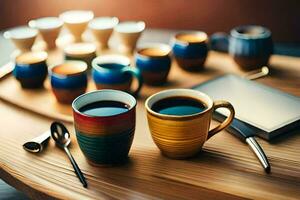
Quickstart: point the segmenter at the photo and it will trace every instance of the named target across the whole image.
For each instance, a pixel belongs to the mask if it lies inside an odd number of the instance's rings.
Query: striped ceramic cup
[[[135,98],[128,93],[116,90],[98,90],[80,96],[74,100],[72,105],[73,111],[74,122],[77,140],[80,148],[90,163],[98,165],[109,165],[118,164],[126,161],[133,140],[135,128],[136,104]]]

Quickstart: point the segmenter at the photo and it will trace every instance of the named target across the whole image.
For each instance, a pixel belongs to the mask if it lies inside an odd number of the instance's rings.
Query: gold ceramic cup
[[[206,141],[217,133],[229,126],[234,118],[235,111],[233,107],[229,102],[223,101],[213,101],[210,97],[203,93],[192,89],[173,89],[160,92],[153,95],[148,98],[145,103],[145,106],[147,110],[147,115],[148,123],[153,140],[158,147],[165,156],[176,159],[182,159],[194,156],[201,150],[203,145]],[[170,98],[171,97],[182,97],[191,98],[200,102],[207,108],[204,111],[190,115],[167,115],[156,112],[151,108],[155,103],[166,98]],[[214,111],[219,108],[225,108],[229,110],[229,116],[219,125],[213,129],[209,130],[210,125]]]

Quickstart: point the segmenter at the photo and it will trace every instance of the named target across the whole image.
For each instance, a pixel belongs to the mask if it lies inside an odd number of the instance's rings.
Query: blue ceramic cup
[[[43,87],[44,80],[46,79],[48,71],[47,63],[46,62],[48,55],[46,52],[40,51],[42,52],[27,52],[20,55],[16,57],[15,62],[15,67],[13,71],[13,73],[14,77],[18,80],[23,88],[38,88]]]
[[[166,82],[171,66],[171,62],[170,53],[171,49],[168,45],[160,43],[154,43],[152,44],[145,44],[139,47],[135,54],[135,64],[136,66],[141,72],[145,83],[149,85],[160,85]]]
[[[98,90],[101,89],[112,89],[125,91],[135,96],[137,96],[143,84],[143,80],[142,76],[140,72],[137,68],[130,67],[130,60],[128,57],[120,55],[115,55],[106,55],[100,56],[96,58],[92,61],[92,76]],[[137,88],[133,91],[131,90],[132,80],[133,77],[137,78],[138,82]]]
[[[87,65],[85,62],[81,61],[68,61],[61,64],[53,66],[50,71],[50,75],[52,91],[56,98],[58,102],[65,104],[71,104],[74,99],[82,94],[84,94],[87,88]]]
[[[178,33],[172,38],[171,43],[173,54],[178,65],[183,69],[189,71],[198,71],[203,69],[204,65],[208,52],[207,40],[208,38],[206,33],[199,31],[187,31],[189,32],[184,32]]]
[[[273,44],[272,40],[271,33],[267,28],[260,26],[255,26],[252,25],[248,26],[240,26],[233,29],[230,34],[231,34],[229,45],[229,52],[233,58],[235,62],[239,65],[241,69],[246,70],[251,70],[259,68],[263,66],[267,65],[270,57],[273,52]]]

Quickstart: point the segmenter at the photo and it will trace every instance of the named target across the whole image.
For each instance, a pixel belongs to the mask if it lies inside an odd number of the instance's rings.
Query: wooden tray
[[[49,80],[46,81],[43,89],[23,89],[15,78],[11,74],[0,81],[0,98],[11,103],[34,112],[55,119],[65,121],[72,122],[72,109],[70,105],[64,105],[57,102],[51,91]],[[189,73],[177,68],[179,67],[174,63],[169,76],[169,81],[166,85],[159,87],[152,87],[145,85],[143,87],[139,99],[142,100],[148,96],[163,89],[179,87],[190,87],[208,79],[211,77],[224,73],[224,69],[231,70],[237,69],[231,60],[227,55],[212,53],[209,57],[208,62],[208,66],[217,66],[221,64],[215,62],[221,61],[224,67],[220,70],[209,67],[207,70],[200,73]],[[48,65],[50,66],[56,63],[62,62],[63,58],[61,50],[56,50],[56,51],[49,53]],[[91,77],[89,77],[88,92],[96,89]],[[105,54],[112,53],[110,52],[105,52]]]

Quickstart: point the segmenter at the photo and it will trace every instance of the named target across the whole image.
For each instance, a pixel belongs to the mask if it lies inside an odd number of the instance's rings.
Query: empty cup
[[[4,32],[4,36],[6,39],[10,39],[14,44],[16,48],[20,50],[22,52],[31,51],[31,49],[36,39],[38,32],[37,30],[26,26],[18,26],[20,27],[16,27]]]
[[[94,15],[92,11],[84,10],[71,10],[69,11],[64,12],[58,17],[63,20],[64,24],[73,36],[75,42],[78,42],[82,41],[82,35],[86,28],[89,22],[89,21],[93,19]]]
[[[29,21],[28,25],[33,28],[37,29],[42,37],[46,44],[48,49],[52,49],[56,47],[56,40],[58,37],[63,23],[59,18],[55,17],[42,17],[44,18],[40,18]]]
[[[110,38],[113,31],[113,29],[119,22],[118,18],[116,17],[98,17],[89,22],[89,24],[88,26],[91,31],[92,32],[94,37],[98,44],[100,50],[103,50],[108,48],[108,44],[109,38]]]
[[[145,23],[142,21],[127,21],[125,22],[119,23],[114,29],[116,35],[119,39],[120,40],[120,44],[118,48],[119,50],[120,51],[126,53],[132,53],[136,46],[138,40],[145,28]]]

